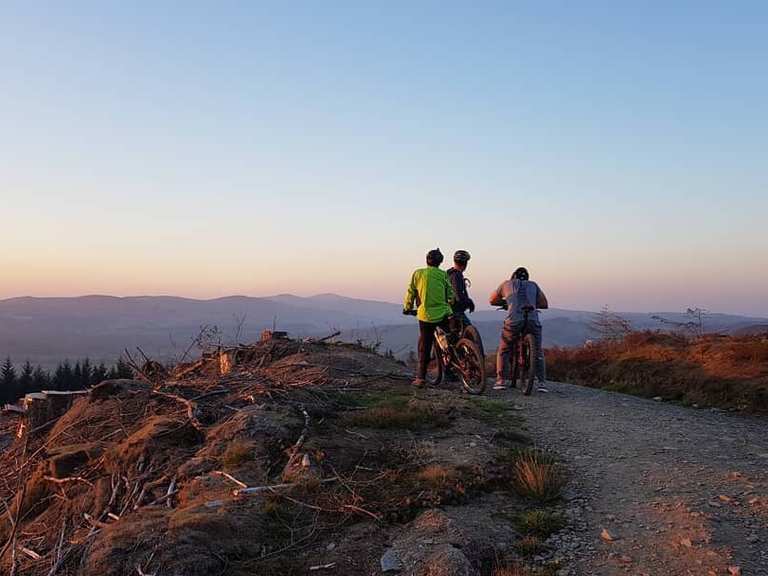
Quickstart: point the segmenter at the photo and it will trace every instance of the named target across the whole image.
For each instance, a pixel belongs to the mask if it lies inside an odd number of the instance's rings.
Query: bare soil
[[[567,509],[571,522],[569,529],[550,538],[551,548],[567,562],[564,573],[584,575],[723,575],[727,574],[768,575],[768,424],[765,419],[710,409],[697,409],[605,391],[565,384],[547,384],[548,393],[538,393],[527,399],[512,391],[505,396],[524,407],[529,431],[539,445],[550,447],[564,458],[572,472]]]

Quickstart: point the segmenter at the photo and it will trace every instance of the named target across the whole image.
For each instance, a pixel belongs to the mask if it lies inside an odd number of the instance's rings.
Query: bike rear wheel
[[[535,337],[531,334],[526,334],[522,340],[521,344],[523,347],[523,364],[521,372],[523,394],[527,396],[531,394],[533,390],[536,367],[534,354],[536,349],[535,344]]]
[[[483,392],[485,388],[485,365],[483,356],[477,344],[473,341],[467,338],[462,338],[455,344],[455,362],[454,367],[459,374],[464,389],[467,393],[475,395]]]

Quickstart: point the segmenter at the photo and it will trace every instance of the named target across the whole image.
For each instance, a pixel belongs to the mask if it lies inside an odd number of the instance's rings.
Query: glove
[[[472,299],[469,299],[468,302],[468,309],[469,313],[473,313],[475,310],[475,305]]]
[[[403,315],[417,316],[417,311],[415,310],[402,309],[404,310],[402,311]]]

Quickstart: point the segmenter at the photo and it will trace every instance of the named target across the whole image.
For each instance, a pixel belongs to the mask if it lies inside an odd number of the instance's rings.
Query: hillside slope
[[[514,519],[532,505],[511,491],[517,449],[526,442],[511,403],[464,397],[453,389],[412,390],[404,366],[352,345],[275,340],[233,350],[222,376],[219,358],[177,367],[172,374],[152,376],[152,382],[129,380],[105,381],[78,400],[58,419],[25,432],[0,454],[0,500],[9,510],[0,510],[0,544],[8,542],[0,555],[0,573],[33,576],[130,576],[159,573],[165,576],[251,575],[296,576],[322,570],[341,576],[381,573],[382,567],[398,566],[402,572],[422,576],[487,576],[495,565],[521,560],[516,545],[523,537]]]

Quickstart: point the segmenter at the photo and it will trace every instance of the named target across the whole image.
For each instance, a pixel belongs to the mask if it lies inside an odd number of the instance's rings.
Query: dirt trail
[[[569,463],[573,474],[568,509],[574,521],[572,531],[555,536],[552,543],[568,561],[569,574],[697,575],[720,574],[768,575],[768,421],[709,410],[693,409],[620,394],[564,384],[548,384],[549,392],[526,398],[514,391],[506,395],[525,410],[528,428],[539,445],[556,451]],[[609,542],[600,536],[604,528],[614,540]]]

